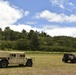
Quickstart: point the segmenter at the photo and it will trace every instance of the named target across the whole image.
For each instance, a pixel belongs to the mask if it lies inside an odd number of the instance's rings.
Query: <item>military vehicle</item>
[[[0,67],[5,68],[6,66],[7,68],[9,64],[15,64],[27,66],[32,67],[33,63],[32,58],[27,58],[25,52],[18,52],[4,51],[0,51]]]
[[[68,63],[68,62],[72,63],[76,63],[76,55],[74,54],[64,54],[62,60],[63,62]]]

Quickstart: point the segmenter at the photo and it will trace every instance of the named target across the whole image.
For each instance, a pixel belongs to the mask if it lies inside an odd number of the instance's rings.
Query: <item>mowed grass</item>
[[[68,63],[63,63],[62,60],[62,56],[64,55],[60,54],[26,54],[30,57],[36,58],[35,59],[33,62],[33,66],[31,67],[20,67],[16,66],[5,68],[0,68],[0,75],[76,75],[76,64]]]

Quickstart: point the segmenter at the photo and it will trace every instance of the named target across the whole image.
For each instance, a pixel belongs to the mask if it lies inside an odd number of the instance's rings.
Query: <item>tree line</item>
[[[44,32],[40,32],[32,30],[31,29],[28,33],[27,31],[23,29],[21,32],[15,31],[11,29],[9,28],[11,27],[7,27],[2,31],[1,27],[0,30],[0,50],[21,50],[28,51],[26,50],[33,51],[44,51],[59,52],[76,52],[76,38],[65,36],[56,36],[52,37],[46,33]]]

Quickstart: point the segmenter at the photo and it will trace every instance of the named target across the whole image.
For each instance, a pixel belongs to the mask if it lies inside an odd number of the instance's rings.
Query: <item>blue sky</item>
[[[24,29],[29,32],[31,29],[36,30],[41,32],[42,31],[43,31],[52,36],[69,36],[76,37],[76,0],[0,0],[0,16],[1,14],[0,21],[0,26],[3,30],[6,26],[8,26],[12,29],[16,31],[22,31],[22,29]]]

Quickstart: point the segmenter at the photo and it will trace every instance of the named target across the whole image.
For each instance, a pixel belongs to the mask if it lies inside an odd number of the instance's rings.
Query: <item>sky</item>
[[[28,33],[31,30],[42,32],[42,31],[47,33],[49,35],[53,37],[54,36],[67,36],[76,37],[76,0],[0,0],[0,29],[1,27],[4,31],[5,27],[9,26],[12,30],[21,32],[24,28]]]

